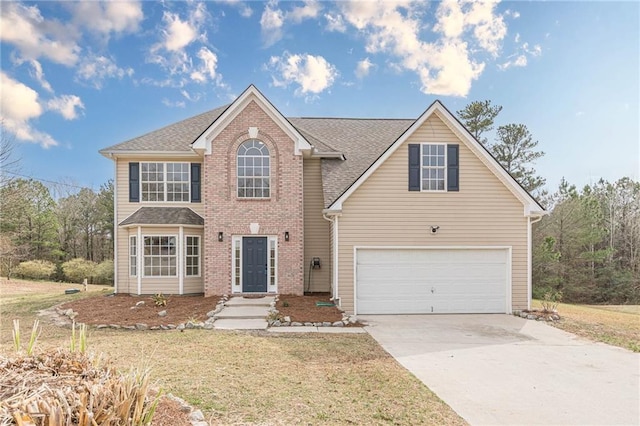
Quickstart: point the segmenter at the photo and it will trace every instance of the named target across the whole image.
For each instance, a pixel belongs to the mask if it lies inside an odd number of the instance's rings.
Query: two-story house
[[[285,118],[254,86],[248,87],[234,102],[99,151],[115,163],[115,289],[117,293],[144,294],[238,294],[330,292],[343,309],[351,313],[454,313],[508,312],[529,307],[531,291],[531,224],[546,212],[493,158],[438,100],[416,119]]]

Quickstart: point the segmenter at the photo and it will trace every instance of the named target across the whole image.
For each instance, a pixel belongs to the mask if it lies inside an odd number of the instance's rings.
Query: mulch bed
[[[342,312],[337,307],[321,306],[317,306],[316,302],[330,302],[330,293],[312,293],[304,296],[280,295],[276,307],[279,312],[279,317],[289,316],[292,322],[332,322],[341,321],[343,316]]]
[[[75,319],[76,323],[84,323],[89,325],[112,324],[123,326],[133,326],[139,323],[144,323],[150,327],[171,324],[177,325],[193,319],[202,322],[207,319],[206,314],[216,307],[220,297],[189,296],[167,295],[167,306],[155,306],[154,301],[151,296],[135,296],[119,294],[114,295],[91,297],[63,304],[62,309],[71,309],[78,314]],[[330,302],[330,293],[313,293],[304,296],[280,295],[276,306],[280,317],[289,316],[294,322],[330,322],[341,321],[343,316],[341,311],[335,306],[317,306],[316,302]],[[168,315],[161,317],[157,314],[162,311],[166,311]]]
[[[220,299],[219,297],[188,296],[166,296],[166,306],[155,306],[154,301],[150,296],[135,296],[120,294],[98,297],[92,297],[67,303],[61,306],[62,309],[72,309],[79,314],[75,319],[76,323],[85,323],[89,325],[108,324],[114,324],[122,326],[142,323],[152,326],[171,324],[177,325],[193,319],[202,322],[207,319],[206,313],[213,310]],[[166,311],[168,315],[161,317],[157,314],[162,311]],[[140,301],[145,303],[136,306]]]

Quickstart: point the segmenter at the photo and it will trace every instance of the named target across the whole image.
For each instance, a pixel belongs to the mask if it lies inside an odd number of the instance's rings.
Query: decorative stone
[[[217,314],[218,313],[217,309],[215,310],[210,311],[205,315],[209,318],[210,318]]]
[[[67,309],[64,314],[65,316],[70,317],[73,315],[74,311],[71,309]]]
[[[135,306],[137,306],[135,307],[143,305],[146,303],[143,301],[140,301],[136,302]]]
[[[176,329],[181,331],[185,329],[185,325],[186,324],[183,323],[179,324],[176,328]]]
[[[214,329],[214,324],[212,323],[206,322],[203,327],[204,329],[209,330]]]
[[[337,327],[343,327],[344,325],[342,321],[337,321],[333,323],[332,326]]]
[[[289,322],[283,322],[282,325],[285,326],[290,326],[291,323]]]
[[[163,317],[167,315],[167,311],[165,310],[158,312],[158,316]]]
[[[159,326],[152,326],[148,329],[151,330],[159,330],[162,328]]]
[[[169,324],[167,325],[168,329],[172,330],[177,328],[176,326],[172,324]]]
[[[194,410],[189,417],[190,420],[193,421],[204,421],[205,419],[203,414],[201,410]]]
[[[103,329],[108,328],[108,325],[104,324],[100,324],[96,326],[96,329]]]
[[[323,327],[329,327],[333,324],[330,322],[323,322],[321,323]]]
[[[185,326],[186,329],[191,329],[195,328],[194,323],[193,323],[189,321],[189,322],[186,323]]]
[[[279,320],[275,320],[272,325],[276,327],[277,327],[281,326],[281,322]]]
[[[306,322],[305,321],[304,326],[313,326],[315,325],[311,322]]]
[[[169,330],[169,327],[165,325],[160,325],[160,329],[163,330]]]
[[[285,316],[284,318],[284,322],[291,322],[291,320],[290,316]]]
[[[109,327],[113,329],[120,329],[121,327],[120,325],[116,324],[109,324]]]
[[[537,316],[536,315],[528,314],[526,318],[532,320],[538,319],[537,318]]]
[[[121,327],[124,329],[130,330],[134,330],[137,328],[134,326],[126,325]]]
[[[302,323],[298,322],[293,322],[292,321],[291,326],[302,326]]]
[[[149,328],[147,324],[142,323],[138,323],[135,325],[135,329],[140,330],[147,330]]]

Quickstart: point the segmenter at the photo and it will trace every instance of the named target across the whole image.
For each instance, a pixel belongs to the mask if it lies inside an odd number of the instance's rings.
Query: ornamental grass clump
[[[22,355],[21,350],[15,359],[0,357],[0,425],[67,426],[73,425],[86,426],[100,425],[107,426],[141,426],[150,425],[161,395],[153,389],[149,369],[133,369],[124,374],[100,359],[86,354],[86,331],[81,328],[77,343],[72,343],[73,351],[58,349],[35,354]],[[19,329],[16,337],[19,342]]]

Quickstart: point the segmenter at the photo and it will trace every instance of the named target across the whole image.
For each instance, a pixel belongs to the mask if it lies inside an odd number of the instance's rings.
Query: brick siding
[[[205,211],[204,248],[203,252],[204,290],[206,296],[231,293],[232,236],[251,236],[250,223],[259,223],[259,236],[278,236],[277,292],[281,294],[302,294],[304,285],[303,244],[303,160],[301,155],[296,156],[294,143],[279,126],[262,109],[256,102],[251,101],[212,142],[212,154],[205,156],[203,166],[202,194]],[[271,159],[270,181],[271,197],[265,200],[237,199],[236,158],[238,146],[249,138],[248,127],[257,127],[259,131],[257,138],[267,145]],[[218,241],[218,232],[223,232],[223,242]],[[284,240],[285,231],[289,232],[289,241]]]

